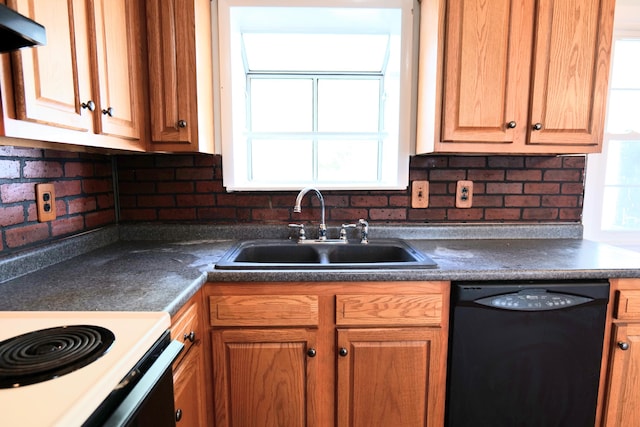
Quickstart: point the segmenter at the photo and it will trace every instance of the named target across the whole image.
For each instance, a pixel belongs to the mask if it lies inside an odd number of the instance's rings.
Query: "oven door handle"
[[[165,349],[149,369],[143,376],[127,396],[116,409],[103,425],[105,427],[118,427],[123,426],[132,419],[142,403],[152,391],[168,369],[171,369],[171,365],[182,350],[184,346],[180,341],[174,340]]]

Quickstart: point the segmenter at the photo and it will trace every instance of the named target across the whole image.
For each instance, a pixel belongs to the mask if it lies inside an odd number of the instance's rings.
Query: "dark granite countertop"
[[[539,227],[450,227],[446,230],[433,228],[391,227],[378,229],[378,238],[394,237],[405,238],[417,249],[430,256],[439,266],[435,269],[393,270],[277,271],[235,271],[214,269],[215,262],[239,239],[273,237],[273,230],[246,233],[246,228],[228,227],[224,229],[208,227],[158,226],[114,226],[0,261],[0,310],[163,311],[173,314],[207,281],[367,281],[414,280],[444,280],[601,279],[620,277],[640,277],[640,253],[580,239],[581,231],[561,226]]]

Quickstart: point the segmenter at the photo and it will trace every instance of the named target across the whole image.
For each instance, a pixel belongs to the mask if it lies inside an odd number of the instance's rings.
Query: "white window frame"
[[[401,7],[403,11],[402,20],[402,42],[409,44],[408,48],[402,47],[403,56],[401,60],[401,84],[400,95],[401,99],[399,112],[398,157],[397,176],[377,183],[351,183],[343,182],[333,183],[311,184],[322,190],[361,190],[368,189],[377,190],[404,189],[408,188],[409,172],[409,161],[415,145],[417,86],[417,56],[419,31],[419,6],[417,0],[327,0],[306,0],[303,6],[356,8],[360,7],[377,8]],[[300,7],[302,3],[298,0],[217,0],[216,16],[217,20],[220,62],[220,134],[223,170],[223,184],[227,191],[256,191],[297,190],[310,183],[254,183],[247,179],[248,173],[242,169],[247,162],[235,162],[236,155],[246,160],[248,156],[245,144],[234,144],[234,131],[233,114],[243,114],[245,108],[233,103],[231,89],[232,81],[231,56],[238,53],[231,52],[229,36],[231,29],[229,25],[229,9],[234,6],[251,6]],[[290,156],[295,162],[295,152]]]
[[[640,140],[640,133],[635,132],[623,134],[608,133],[606,125],[603,137],[602,153],[587,154],[587,160],[585,182],[585,195],[583,205],[583,214],[582,218],[584,238],[618,245],[640,248],[640,231],[620,230],[602,230],[602,211],[607,208],[603,204],[605,185],[607,158],[610,140]],[[615,49],[615,40],[627,39],[631,38],[640,40],[640,24],[633,29],[626,29],[614,30],[612,49]]]

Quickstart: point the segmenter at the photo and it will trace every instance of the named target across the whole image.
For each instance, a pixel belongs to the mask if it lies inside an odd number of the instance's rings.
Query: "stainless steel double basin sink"
[[[300,243],[289,240],[249,240],[238,243],[227,252],[215,266],[216,269],[233,270],[280,270],[301,269],[305,270],[318,269],[399,269],[436,268],[437,264],[429,257],[416,250],[403,240],[397,239],[380,239],[364,244],[358,241],[352,242],[347,242],[336,240],[323,242],[317,241]]]

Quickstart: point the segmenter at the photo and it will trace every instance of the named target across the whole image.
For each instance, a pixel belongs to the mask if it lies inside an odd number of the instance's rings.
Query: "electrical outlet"
[[[412,208],[428,208],[429,181],[413,181],[412,186],[412,195],[411,204]]]
[[[473,181],[465,181],[457,181],[456,200],[456,208],[472,208],[473,190]]]
[[[38,221],[43,222],[50,221],[56,219],[55,192],[54,184],[36,184],[36,201]]]

